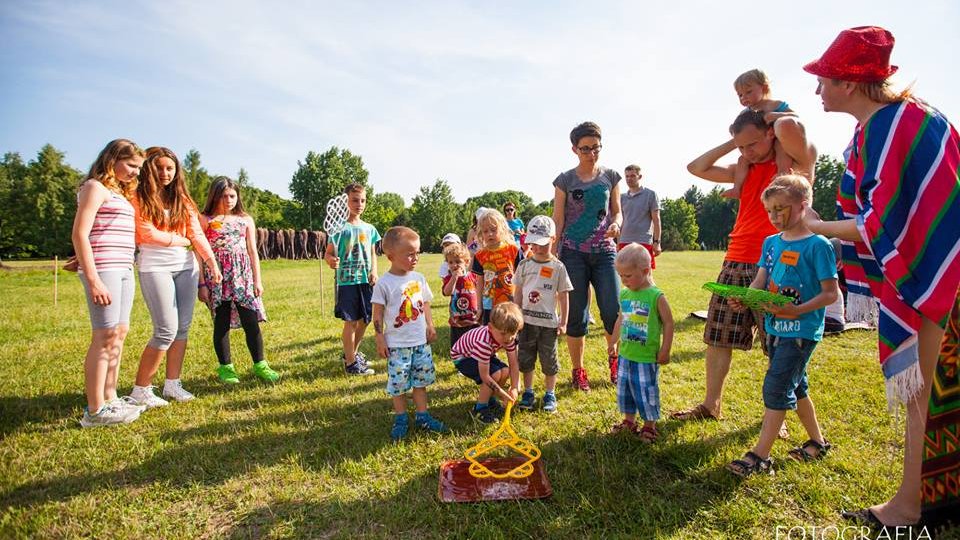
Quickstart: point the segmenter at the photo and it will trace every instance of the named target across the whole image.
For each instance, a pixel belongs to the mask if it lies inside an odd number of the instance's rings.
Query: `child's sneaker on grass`
[[[106,404],[122,409],[134,409],[141,413],[147,410],[147,406],[138,402],[129,396],[124,396],[115,398]]]
[[[194,395],[183,388],[181,381],[179,379],[175,380],[167,380],[164,385],[162,395],[164,398],[168,398],[178,402],[187,402],[196,399]]]
[[[572,384],[573,388],[583,391],[590,391],[590,387],[585,368],[578,368],[572,370]]]
[[[223,383],[232,385],[235,384],[239,384],[240,380],[233,364],[218,365],[217,371],[218,379]]]
[[[551,414],[557,412],[557,398],[554,392],[547,391],[544,395],[542,399],[542,405],[543,411]]]
[[[144,387],[134,386],[132,391],[129,397],[139,405],[145,406],[147,409],[170,405],[167,401],[155,395],[154,392],[155,386],[150,385]]]
[[[405,438],[408,433],[409,427],[408,417],[406,413],[402,413],[398,414],[395,414],[394,422],[390,434],[391,438],[395,443]]]
[[[435,418],[425,411],[426,412],[417,412],[415,418],[415,426],[424,430],[442,434],[449,433],[449,429],[442,422]]]
[[[127,408],[121,408],[111,405],[104,405],[96,414],[90,414],[88,409],[84,407],[84,414],[80,422],[82,427],[87,428],[129,423],[134,421],[139,417],[140,413],[139,409]]]
[[[477,420],[483,423],[488,424],[496,422],[498,418],[495,410],[488,405],[484,406],[478,404],[474,406],[471,412],[472,416]]]
[[[355,362],[349,365],[345,366],[345,372],[350,375],[371,375],[375,374],[375,371],[364,364],[363,365],[358,358]]]
[[[525,389],[518,403],[518,409],[525,411],[529,411],[533,410],[535,403],[535,395],[532,389]]]
[[[279,380],[280,376],[277,372],[270,368],[266,361],[262,360],[253,364],[253,371],[256,376],[263,381],[273,383]]]

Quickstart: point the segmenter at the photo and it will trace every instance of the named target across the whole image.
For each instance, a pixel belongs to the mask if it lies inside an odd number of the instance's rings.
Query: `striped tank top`
[[[97,211],[89,236],[94,258],[94,263],[98,272],[114,270],[124,270],[131,269],[134,261],[135,241],[135,232],[134,209],[130,202],[120,194],[110,191],[110,197]]]

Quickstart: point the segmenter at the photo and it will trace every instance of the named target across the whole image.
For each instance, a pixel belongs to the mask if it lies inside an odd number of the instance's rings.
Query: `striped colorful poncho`
[[[857,128],[847,156],[847,166],[838,191],[838,219],[856,219],[861,241],[844,243],[843,252],[851,317],[869,318],[869,305],[878,302],[879,358],[887,384],[887,402],[893,408],[898,401],[908,403],[923,387],[919,365],[917,337],[923,315],[945,327],[960,283],[960,236],[960,136],[941,113],[922,102],[909,100],[884,106],[873,115],[866,124]]]

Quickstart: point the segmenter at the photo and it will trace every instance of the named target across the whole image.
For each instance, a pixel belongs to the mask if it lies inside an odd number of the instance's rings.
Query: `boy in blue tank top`
[[[766,238],[763,244],[756,277],[750,287],[791,297],[792,301],[784,306],[768,305],[764,309],[768,351],[770,360],[762,391],[765,409],[759,440],[743,457],[728,464],[727,469],[740,477],[759,472],[772,473],[771,449],[788,410],[795,410],[809,437],[801,446],[788,451],[789,457],[804,462],[822,459],[831,447],[820,431],[813,402],[809,398],[806,368],[813,351],[823,334],[826,307],[834,302],[839,294],[834,250],[827,239],[810,231],[803,219],[804,209],[812,199],[811,185],[805,177],[791,174],[778,176],[762,193],[762,200],[771,222],[780,232]],[[727,302],[737,311],[745,309],[739,301],[731,298]]]
[[[615,266],[623,286],[619,296],[620,312],[614,328],[615,341],[608,347],[608,356],[619,355],[617,385],[617,395],[619,410],[624,416],[622,421],[612,427],[611,432],[629,431],[646,443],[654,442],[659,436],[655,423],[660,417],[659,366],[668,363],[673,340],[674,322],[671,310],[666,298],[653,282],[651,268],[652,259],[649,253],[641,244],[631,243],[623,248],[616,257]],[[638,412],[644,421],[643,427],[638,427],[636,417]]]

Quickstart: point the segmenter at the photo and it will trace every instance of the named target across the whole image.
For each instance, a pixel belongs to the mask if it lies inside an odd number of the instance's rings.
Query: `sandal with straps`
[[[800,446],[793,448],[788,451],[788,456],[799,462],[809,462],[821,460],[824,458],[832,447],[831,442],[824,440],[823,444],[810,438]],[[816,454],[807,451],[808,447],[816,450]]]
[[[763,459],[752,451],[747,451],[742,459],[734,460],[726,466],[727,470],[739,477],[744,478],[756,473],[773,474],[773,462],[772,458]]]
[[[651,427],[643,426],[637,433],[638,438],[643,442],[648,444],[654,442],[659,438],[659,434],[655,427]]]

